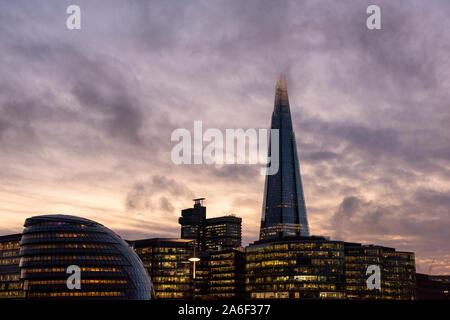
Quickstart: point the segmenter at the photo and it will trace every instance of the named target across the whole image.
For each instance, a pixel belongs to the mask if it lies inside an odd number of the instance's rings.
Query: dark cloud
[[[162,211],[173,213],[175,211],[175,207],[171,204],[170,200],[166,197],[162,197],[158,200],[160,200],[160,207]]]
[[[304,152],[301,159],[312,162],[326,161],[330,161],[334,159],[338,158],[338,154],[334,152],[328,151],[315,151],[317,152],[312,152],[308,153]]]
[[[450,249],[448,241],[450,226],[450,217],[448,213],[448,206],[450,199],[450,194],[422,188],[416,191],[412,196],[395,204],[384,203],[380,201],[369,201],[360,196],[350,196],[343,199],[332,218],[332,222],[328,229],[333,231],[333,237],[339,239],[375,243],[396,247],[401,250],[407,250],[415,252],[421,261],[425,259],[436,259],[447,265],[450,261],[447,254]]]
[[[154,175],[151,179],[145,182],[139,182],[133,185],[132,189],[128,193],[126,197],[125,204],[127,210],[149,210],[153,208],[158,208],[169,213],[173,213],[174,208],[169,201],[170,197],[175,198],[188,199],[193,197],[192,191],[186,186],[173,179],[171,179],[158,175]],[[157,201],[157,205],[153,203]]]
[[[263,185],[259,165],[175,166],[170,162],[171,132],[177,128],[192,129],[193,120],[202,120],[205,128],[267,128],[272,110],[274,82],[280,72],[286,73],[306,198],[311,220],[320,221],[310,228],[317,234],[329,234],[349,240],[395,245],[418,253],[418,260],[434,256],[448,257],[448,244],[450,136],[450,90],[449,62],[450,37],[449,2],[412,0],[407,3],[381,0],[382,31],[370,31],[365,27],[366,9],[372,1],[344,2],[331,0],[285,1],[183,1],[175,4],[167,1],[135,1],[128,3],[114,1],[79,1],[82,11],[82,31],[67,31],[64,26],[66,2],[50,1],[43,3],[9,1],[0,12],[1,29],[0,82],[0,178],[4,187],[1,195],[10,218],[29,207],[51,207],[52,201],[68,203],[58,191],[71,196],[74,207],[104,207],[93,211],[100,216],[114,208],[118,215],[114,221],[140,219],[118,227],[128,237],[148,235],[176,235],[176,216],[180,207],[199,194],[207,194],[212,213],[231,210],[244,217],[246,242],[257,239]],[[103,194],[96,206],[86,190],[94,189]],[[448,269],[439,265],[438,273]]]

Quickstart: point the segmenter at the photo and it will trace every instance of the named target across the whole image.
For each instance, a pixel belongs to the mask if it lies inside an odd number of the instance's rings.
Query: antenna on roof
[[[428,274],[431,275],[431,272],[434,261],[435,263],[435,259],[434,257],[429,267]]]

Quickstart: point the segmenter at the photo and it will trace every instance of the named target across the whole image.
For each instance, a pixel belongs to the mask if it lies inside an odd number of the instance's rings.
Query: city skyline
[[[450,134],[448,56],[449,22],[444,15],[450,4],[435,0],[435,7],[412,0],[408,7],[379,0],[384,13],[383,30],[374,34],[363,27],[367,4],[335,4],[330,1],[297,3],[288,1],[275,6],[269,2],[207,5],[199,1],[181,6],[156,1],[150,5],[142,1],[128,7],[117,1],[91,3],[80,1],[83,17],[82,30],[72,32],[64,28],[66,3],[1,3],[0,20],[4,22],[0,44],[2,49],[0,81],[0,182],[0,235],[22,232],[24,219],[41,214],[65,214],[85,217],[103,223],[126,239],[157,237],[177,237],[179,233],[178,218],[182,209],[189,207],[193,198],[205,196],[210,218],[233,213],[243,218],[243,245],[258,239],[265,177],[259,174],[259,165],[226,165],[219,167],[204,165],[175,165],[170,162],[170,133],[177,128],[191,129],[195,120],[202,120],[206,128],[268,128],[273,107],[273,88],[280,72],[285,73],[288,81],[293,123],[301,166],[304,192],[311,235],[329,236],[333,239],[377,244],[415,252],[418,272],[427,272],[433,262],[432,274],[450,274],[450,225],[449,144]]]

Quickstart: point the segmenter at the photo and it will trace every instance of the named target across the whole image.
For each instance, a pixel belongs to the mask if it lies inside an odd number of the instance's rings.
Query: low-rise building
[[[24,298],[23,286],[20,280],[19,257],[21,234],[11,234],[13,235],[0,236],[0,298]]]
[[[156,298],[161,299],[191,299],[194,293],[193,278],[193,266],[189,259],[193,257],[195,244],[193,240],[166,238],[154,238],[139,240],[129,242],[142,261],[151,278]]]
[[[208,259],[209,271],[208,292],[208,296],[215,299],[230,298],[241,299],[246,297],[245,286],[245,253],[243,250],[235,249],[229,249],[227,250],[217,251],[210,254]]]
[[[346,293],[348,299],[382,299],[405,300],[411,300],[415,299],[415,264],[414,253],[408,252],[397,251],[393,248],[371,245],[363,245],[359,243],[345,243],[345,269]],[[375,265],[379,267],[380,273],[380,289],[369,289],[367,285],[367,280],[370,274],[367,274],[367,270],[370,265]]]
[[[330,241],[323,237],[300,237],[275,240],[268,240],[258,241],[246,247],[246,289],[250,298],[273,299],[341,299],[345,298],[344,259],[344,244],[340,241]]]

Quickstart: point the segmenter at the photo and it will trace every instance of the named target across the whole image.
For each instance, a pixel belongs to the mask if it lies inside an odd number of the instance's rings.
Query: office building
[[[246,289],[251,299],[345,299],[344,258],[344,244],[340,241],[330,241],[323,237],[298,237],[300,238],[273,240],[260,240],[246,247]]]
[[[345,253],[345,268],[346,290],[348,299],[379,299],[402,300],[411,300],[415,299],[415,264],[414,253],[397,251],[393,248],[371,245],[362,245],[358,243],[345,243],[344,247]],[[366,282],[369,275],[366,274],[367,268],[371,265],[379,266],[381,274],[381,288],[369,290]]]
[[[188,260],[194,256],[194,252],[195,240],[163,238],[154,238],[152,239],[147,239],[132,241],[130,243],[142,261],[152,280],[155,295],[157,299],[190,299],[193,295],[193,264]]]
[[[269,151],[270,167],[278,167],[278,171],[270,176],[266,174],[260,231],[260,240],[246,247],[246,289],[250,297],[268,299],[276,298],[295,299],[345,299],[344,258],[344,243],[339,241],[331,241],[323,237],[310,237],[297,151],[295,135],[293,129],[286,83],[284,78],[280,77],[277,82],[275,90],[275,99],[270,128],[279,131],[279,141],[270,141]],[[278,148],[274,148],[278,155],[272,153],[272,144],[278,142]],[[279,159],[278,166],[275,160]]]
[[[279,163],[277,174],[266,175],[260,233],[260,240],[275,239],[290,237],[309,236],[309,229],[307,219],[305,203],[299,165],[295,135],[293,130],[287,88],[284,77],[280,77],[276,85],[274,108],[272,115],[271,128],[279,131],[279,149],[278,147]],[[271,145],[275,142],[270,140],[269,153],[271,160],[270,166],[275,167],[276,156],[271,154]]]
[[[141,261],[128,244],[117,235],[102,225],[90,220],[72,216],[60,215],[44,215],[26,219],[20,247],[20,269],[26,298],[39,299],[120,299],[147,300],[151,298],[152,288],[150,279]],[[72,264],[79,268],[81,278],[80,289],[69,289],[67,282],[68,277],[67,270]]]
[[[214,299],[224,299],[226,298],[241,299],[247,296],[245,289],[245,254],[244,250],[232,249],[218,251],[210,253],[208,260],[209,271],[208,292],[207,296]]]
[[[194,241],[194,245],[197,252],[203,251],[204,241],[204,229],[206,217],[206,207],[204,207],[202,203],[204,198],[194,199],[194,207],[182,210],[182,217],[179,218],[179,223],[181,226],[181,239],[190,239]]]
[[[201,252],[231,249],[240,247],[242,239],[242,219],[233,215],[224,216],[206,219],[206,208],[202,203],[205,198],[194,199],[194,207],[182,210],[182,217],[179,218],[179,222],[181,226],[181,238],[194,240],[195,248],[197,254]]]
[[[210,276],[210,268],[209,261],[211,252],[201,252],[196,255],[200,260],[196,264],[196,269],[194,282],[195,294],[195,299],[203,299],[208,300],[213,298],[210,295],[210,286],[209,282]]]
[[[242,218],[241,218],[232,215],[220,217],[207,219],[205,223],[205,238],[204,251],[210,251],[225,250],[230,249],[237,248],[241,246],[242,228]]]
[[[247,297],[245,289],[245,253],[242,247],[239,249],[231,249],[216,251],[203,252],[198,256],[200,259],[196,265],[195,290],[197,299],[211,300],[216,299],[242,299]]]
[[[11,234],[13,235],[0,236],[0,298],[24,298],[24,294],[21,281],[20,283],[19,254],[21,234]]]

